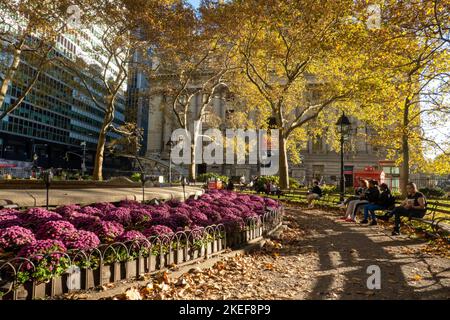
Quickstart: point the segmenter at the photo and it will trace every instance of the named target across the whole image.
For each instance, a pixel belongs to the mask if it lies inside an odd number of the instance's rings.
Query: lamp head
[[[345,134],[349,132],[350,132],[351,124],[351,123],[349,119],[345,114],[344,111],[336,123],[337,128],[340,134],[341,133]]]

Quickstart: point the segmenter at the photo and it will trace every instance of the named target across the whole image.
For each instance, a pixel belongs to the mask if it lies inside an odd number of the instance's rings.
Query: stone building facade
[[[330,184],[338,184],[340,177],[340,154],[331,148],[324,139],[310,139],[300,153],[302,160],[301,164],[289,164],[290,176],[302,183],[309,184],[314,178]],[[148,94],[149,98],[145,103],[148,107],[148,112],[143,116],[148,118],[145,122],[148,127],[143,129],[146,133],[145,142],[145,154],[150,157],[169,160],[169,147],[168,143],[174,130],[178,128],[172,109],[170,97],[160,94]],[[360,171],[372,166],[375,170],[384,170],[389,172],[388,176],[389,180],[391,171],[395,177],[396,171],[392,169],[393,163],[385,161],[386,153],[374,147],[364,138],[356,138],[366,135],[371,136],[370,128],[352,118],[352,133],[353,139],[351,152],[346,152],[344,159],[346,185],[352,185],[355,171]],[[245,164],[241,165],[219,164],[207,165],[200,162],[197,166],[197,175],[208,172],[213,172],[232,177],[245,176],[247,180],[256,175],[265,175],[264,168],[257,164]],[[202,123],[203,130],[211,128],[209,118],[213,115],[222,120],[220,124],[215,127],[225,133],[227,126],[227,115],[233,111],[232,104],[227,101],[225,92],[218,92],[212,101]],[[202,97],[199,93],[191,102],[191,109],[196,113],[202,102]],[[145,89],[151,87],[153,83],[149,83]],[[170,77],[170,75],[161,75],[161,77]],[[143,118],[142,114],[137,118]]]

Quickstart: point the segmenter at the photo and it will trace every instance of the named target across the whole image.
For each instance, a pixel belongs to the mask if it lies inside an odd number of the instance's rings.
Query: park
[[[375,5],[362,1],[218,0],[115,1],[65,0],[51,3],[34,0],[0,1],[0,300],[184,300],[176,315],[213,317],[218,311],[211,306],[194,304],[194,300],[446,300],[450,299],[450,4],[449,0],[425,0],[418,3],[383,1]],[[270,305],[230,306],[230,315],[270,314]]]

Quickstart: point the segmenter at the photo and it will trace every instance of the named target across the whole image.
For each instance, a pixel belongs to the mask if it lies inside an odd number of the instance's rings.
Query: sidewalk
[[[58,206],[68,204],[89,204],[97,202],[114,202],[127,199],[142,201],[142,188],[92,188],[90,189],[79,189],[75,190],[59,189],[50,189],[49,198],[49,206]],[[11,204],[16,204],[21,207],[45,206],[46,202],[46,190],[0,190],[0,205]],[[183,199],[183,187],[155,187],[145,188],[145,200],[150,200],[155,198],[160,199],[171,199],[169,198]],[[199,187],[185,186],[186,198],[197,193],[201,193],[203,190]]]
[[[252,253],[232,252],[228,254],[214,264],[199,264],[184,274],[173,272],[164,276],[156,276],[146,280],[153,285],[149,291],[145,281],[133,283],[140,290],[130,289],[131,299],[135,299],[137,293],[143,299],[171,299],[194,300],[202,299],[225,300],[255,299],[259,300],[288,299],[311,300],[366,300],[382,299],[386,300],[407,299],[450,299],[450,260],[448,256],[442,256],[431,253],[427,250],[427,241],[423,239],[411,239],[404,235],[396,237],[390,236],[391,225],[371,227],[337,221],[338,214],[317,209],[309,210],[298,207],[286,207],[283,226],[268,239],[264,243],[261,249],[255,249]],[[71,297],[71,299],[93,299],[101,297],[124,299],[123,294],[131,285],[118,286],[110,291]],[[369,288],[368,283],[374,284],[370,267],[379,267],[379,288]]]

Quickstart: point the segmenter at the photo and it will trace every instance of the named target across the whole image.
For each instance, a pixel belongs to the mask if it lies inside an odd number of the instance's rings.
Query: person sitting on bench
[[[340,204],[339,203],[339,208],[344,209],[346,209],[349,203],[354,200],[359,200],[364,194],[368,188],[368,180],[363,179],[359,179],[359,184],[358,188],[355,189],[355,194],[352,196],[348,197],[345,201]]]
[[[364,206],[364,220],[360,224],[367,224],[368,222],[369,212],[371,215],[371,225],[377,225],[377,222],[375,214],[375,210],[386,210],[392,207],[395,203],[395,199],[392,195],[390,190],[387,184],[383,183],[380,186],[380,190],[381,192],[379,198],[372,203],[370,203]]]
[[[400,231],[401,217],[404,216],[410,217],[421,218],[426,214],[427,206],[427,202],[425,197],[423,193],[419,192],[415,183],[409,182],[406,187],[407,193],[407,198],[403,201],[401,205],[397,207],[390,212],[380,218],[387,221],[390,217],[395,216],[395,222],[394,229],[391,235],[399,235]]]
[[[308,208],[313,208],[314,206],[313,201],[318,199],[322,197],[323,193],[321,187],[320,189],[319,183],[316,179],[313,183],[313,188],[309,191],[307,196]]]
[[[373,180],[369,181],[365,180],[364,179],[362,183],[367,185],[368,188],[365,190],[364,194],[359,197],[359,199],[350,201],[346,210],[346,216],[339,219],[344,220],[348,222],[356,222],[356,216],[359,209],[364,205],[369,204],[368,197],[370,196],[372,200],[379,196],[379,192],[377,182]],[[375,192],[378,192],[376,196],[377,197],[373,196]]]

